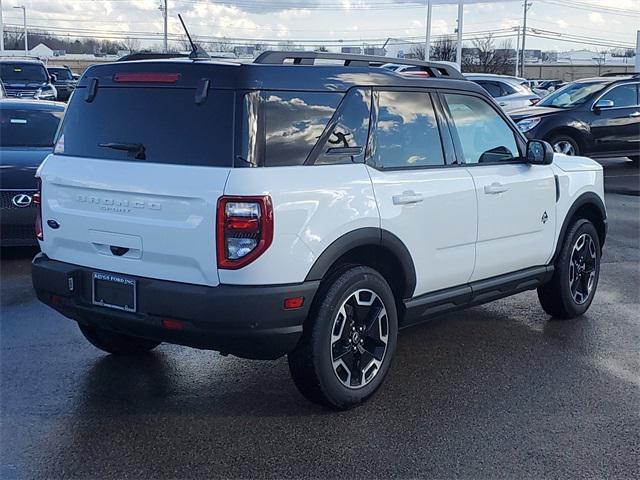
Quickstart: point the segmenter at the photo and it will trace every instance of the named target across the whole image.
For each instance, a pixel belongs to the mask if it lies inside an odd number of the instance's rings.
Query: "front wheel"
[[[575,156],[580,154],[578,144],[575,139],[570,136],[566,135],[556,135],[549,139],[549,142],[553,148],[554,152],[563,154],[571,156]]]
[[[160,342],[127,335],[98,328],[86,325],[79,324],[80,331],[90,343],[99,349],[112,354],[119,355],[133,355],[145,353],[158,346]]]
[[[554,274],[550,282],[538,289],[538,297],[545,312],[555,318],[564,319],[574,318],[583,314],[587,311],[594,297],[599,279],[601,251],[597,232],[594,226],[589,220],[580,219],[569,228],[559,255],[556,261]]]
[[[289,365],[294,382],[303,395],[313,402],[335,409],[346,409],[364,401],[372,395],[382,383],[391,363],[397,340],[397,313],[394,296],[386,280],[375,270],[361,265],[333,275],[324,283],[320,290],[300,344],[288,357]]]

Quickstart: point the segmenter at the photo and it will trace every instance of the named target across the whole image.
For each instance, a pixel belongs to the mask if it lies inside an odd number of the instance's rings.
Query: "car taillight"
[[[32,202],[36,207],[35,231],[37,239],[41,241],[44,239],[43,227],[42,218],[42,212],[41,181],[40,177],[36,176],[36,180],[37,190],[32,197]]]
[[[225,269],[238,269],[247,265],[264,253],[272,243],[273,235],[273,210],[270,196],[248,197],[221,197],[218,203],[217,216],[217,252],[218,268]]]

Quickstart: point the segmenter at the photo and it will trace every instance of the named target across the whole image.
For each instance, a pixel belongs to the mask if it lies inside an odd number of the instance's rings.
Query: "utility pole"
[[[168,53],[168,0],[161,0],[161,3],[158,9],[163,13],[164,29],[163,47],[164,53]]]
[[[2,0],[0,0],[0,53],[5,51],[4,50],[4,26],[2,16]]]
[[[24,34],[24,44],[25,56],[29,56],[28,43],[27,22],[26,11],[26,7],[24,6],[15,6],[12,8],[21,9],[23,10]]]
[[[517,32],[517,38],[515,50],[515,56],[516,54],[515,63],[515,76],[519,78],[519,60],[520,38],[520,28],[519,26],[515,27],[515,28]]]
[[[457,36],[457,43],[456,58],[456,62],[460,68],[460,72],[462,69],[462,46],[463,18],[464,4],[464,0],[458,0],[458,13]]]
[[[635,58],[635,73],[640,73],[640,30],[638,30],[637,33],[636,43]]]
[[[524,78],[525,74],[526,41],[527,19],[527,13],[529,9],[532,5],[532,1],[524,0],[523,24],[522,39],[522,44],[521,67],[521,74]]]
[[[430,57],[431,30],[432,18],[432,0],[427,0],[426,23],[426,31],[425,54],[425,61],[429,61]]]

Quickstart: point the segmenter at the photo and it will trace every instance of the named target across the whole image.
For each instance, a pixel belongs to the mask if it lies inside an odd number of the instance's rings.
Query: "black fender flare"
[[[403,242],[391,232],[376,227],[365,227],[348,232],[331,243],[320,255],[315,261],[304,281],[321,280],[337,260],[352,249],[369,245],[382,247],[390,251],[398,262],[404,275],[405,290],[402,298],[411,298],[415,290],[416,282],[416,272],[413,260],[409,251]]]
[[[604,230],[602,238],[600,238],[600,246],[604,246],[608,226],[607,223],[607,215],[605,205],[599,196],[593,192],[587,192],[580,195],[574,202],[569,209],[566,215],[561,228],[555,248],[551,263],[554,263],[559,255],[563,244],[566,232],[575,213],[582,207],[588,205],[594,207],[599,211],[604,223]]]

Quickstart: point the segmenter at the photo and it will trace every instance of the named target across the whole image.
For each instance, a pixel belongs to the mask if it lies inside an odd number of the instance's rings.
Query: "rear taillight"
[[[252,262],[268,249],[272,242],[273,236],[273,210],[270,196],[252,197],[221,197],[218,203],[217,216],[217,250],[218,268],[225,269],[236,269],[241,268]]]
[[[41,185],[41,181],[40,177],[36,176],[36,180],[37,190],[32,197],[32,202],[36,207],[35,231],[37,239],[41,241],[44,239],[42,217],[42,208]]]

